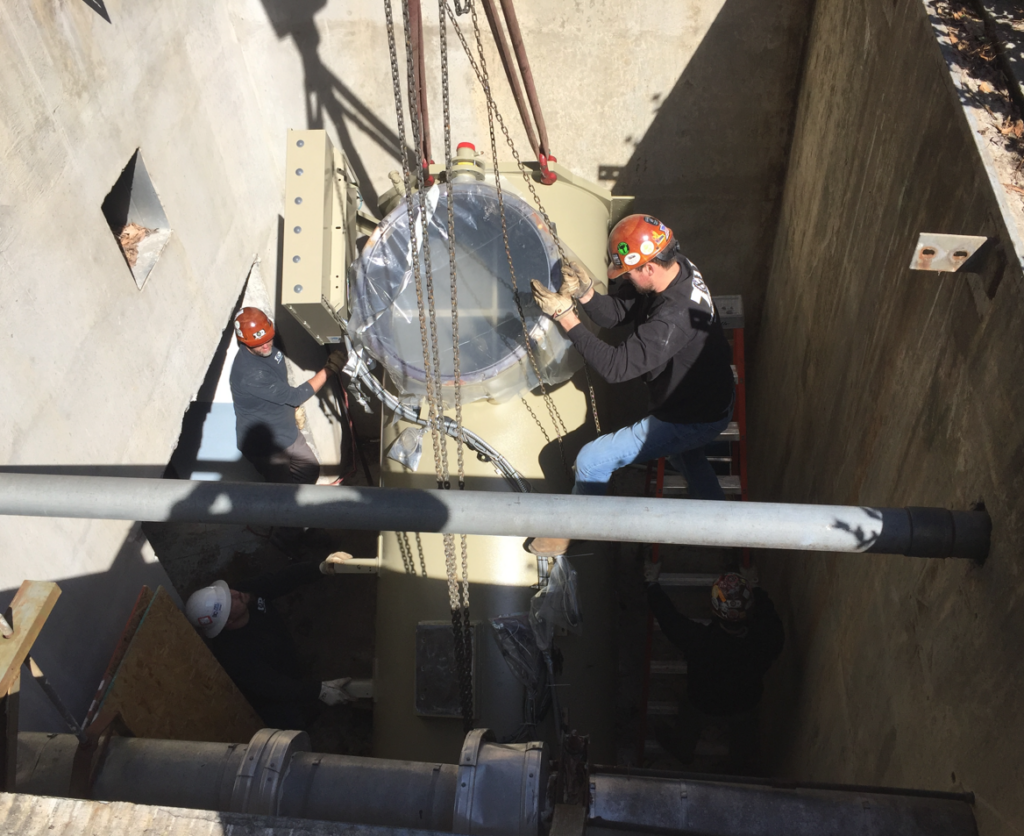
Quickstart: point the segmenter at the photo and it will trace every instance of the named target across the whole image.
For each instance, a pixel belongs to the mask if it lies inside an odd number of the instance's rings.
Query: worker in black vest
[[[612,472],[629,464],[665,457],[686,477],[691,498],[725,500],[718,478],[704,454],[704,446],[716,439],[729,423],[735,396],[730,349],[710,293],[696,267],[682,254],[670,228],[651,216],[629,215],[613,227],[608,242],[608,279],[623,277],[630,279],[608,295],[595,294],[592,277],[575,261],[562,266],[562,285],[557,293],[533,280],[533,297],[541,310],[560,325],[589,366],[611,384],[642,377],[649,391],[649,416],[631,426],[600,436],[582,448],[575,462],[576,477],[573,494],[604,495]],[[576,314],[575,301],[600,328],[628,324],[633,330],[618,346],[606,343],[585,327]],[[535,538],[527,546],[535,554],[546,556],[564,554],[570,541],[560,538]]]
[[[662,721],[655,724],[656,737],[664,749],[685,764],[692,762],[696,745],[704,729],[712,725],[725,726],[729,743],[729,772],[745,772],[756,749],[755,709],[763,695],[763,677],[783,649],[785,631],[773,604],[766,592],[737,573],[725,573],[717,579],[711,590],[713,620],[708,626],[680,614],[658,582],[661,563],[647,562],[644,571],[648,602],[665,636],[684,653],[687,664],[687,697],[680,705],[679,723],[674,727]]]
[[[315,714],[318,700],[328,705],[353,701],[346,689],[349,678],[320,681],[309,675],[299,662],[299,655],[280,615],[270,603],[302,586],[320,580],[326,575],[333,575],[337,566],[352,556],[337,551],[321,563],[301,563],[242,582],[232,589],[222,579],[194,592],[186,602],[185,613],[192,624],[202,633],[219,662],[269,728],[305,729]]]

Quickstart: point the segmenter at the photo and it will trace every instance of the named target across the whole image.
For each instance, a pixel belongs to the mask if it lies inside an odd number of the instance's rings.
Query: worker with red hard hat
[[[660,563],[646,562],[644,572],[648,603],[660,625],[664,636],[683,652],[687,665],[687,697],[681,701],[677,725],[662,721],[655,724],[655,736],[665,750],[685,764],[692,762],[696,745],[703,731],[709,727],[724,727],[729,745],[728,768],[734,772],[748,771],[756,751],[755,710],[763,695],[763,677],[782,651],[785,639],[783,624],[767,592],[758,585],[757,574],[753,568],[722,574],[711,587],[712,620],[709,625],[692,619],[679,612],[659,582]]]
[[[531,282],[535,302],[560,325],[586,362],[610,384],[642,377],[649,391],[649,415],[632,425],[598,437],[583,447],[576,459],[574,494],[604,495],[612,472],[627,465],[664,457],[686,477],[691,498],[725,500],[718,478],[704,455],[704,446],[717,438],[729,423],[735,398],[730,349],[710,292],[697,268],[682,254],[671,229],[654,217],[633,213],[615,224],[608,239],[608,279],[628,278],[607,295],[595,293],[593,278],[580,263],[570,261],[562,266],[562,285],[557,293],[536,281]],[[607,343],[583,326],[577,314],[577,304],[598,327],[631,326],[632,332],[618,346]],[[535,538],[527,547],[537,555],[563,555],[570,541],[560,538]]]
[[[234,318],[234,331],[240,346],[233,363],[229,379],[236,417],[236,435],[238,448],[268,482],[314,484],[320,473],[319,462],[296,424],[296,409],[316,394],[325,385],[329,374],[337,374],[345,364],[343,351],[332,352],[324,368],[298,387],[289,385],[283,351],[274,347],[275,328],[269,317],[257,307],[243,307]]]

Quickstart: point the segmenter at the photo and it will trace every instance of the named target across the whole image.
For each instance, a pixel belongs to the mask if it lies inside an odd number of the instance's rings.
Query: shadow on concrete
[[[111,23],[111,20],[107,11],[104,0],[82,0],[85,4],[103,18],[107,23]]]
[[[377,213],[378,196],[372,186],[372,178],[362,162],[352,138],[352,128],[360,130],[397,161],[401,160],[402,149],[395,133],[372,112],[326,65],[319,54],[320,38],[314,19],[316,13],[326,6],[327,0],[261,0],[278,39],[290,37],[300,54],[305,72],[307,124],[308,129],[325,128],[325,116],[334,124],[341,145],[356,175],[362,195],[370,211]],[[412,159],[411,151],[406,149],[407,155]]]
[[[655,215],[673,230],[684,252],[703,273],[713,294],[743,294],[749,347],[753,349],[764,299],[795,116],[803,51],[812,3],[792,2],[768,6],[755,0],[727,0],[676,83],[667,94],[645,89],[639,79],[637,95],[647,95],[655,117],[642,137],[622,137],[635,148],[626,165],[601,165],[599,177],[616,180],[613,193],[636,196],[635,211]]]

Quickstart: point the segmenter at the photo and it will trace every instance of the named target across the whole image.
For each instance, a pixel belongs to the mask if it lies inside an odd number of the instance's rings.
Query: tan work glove
[[[323,561],[320,564],[319,568],[321,573],[325,575],[332,575],[336,574],[336,567],[340,564],[352,559],[352,555],[345,552],[339,551],[331,554]]]
[[[567,261],[562,268],[562,283],[559,293],[570,295],[574,299],[579,299],[592,289],[594,282],[587,270],[577,261]]]
[[[306,425],[307,417],[305,409],[303,406],[295,407],[295,420],[296,426],[300,431],[305,429]]]
[[[560,292],[551,291],[535,280],[531,280],[532,297],[545,315],[557,320],[573,309],[573,300],[570,295]]]
[[[351,680],[351,678],[347,677],[322,682],[319,697],[321,701],[330,706],[354,701],[351,696],[345,689],[345,687]]]
[[[344,351],[336,350],[330,354],[324,368],[328,373],[339,374],[343,369],[346,362],[346,356]]]

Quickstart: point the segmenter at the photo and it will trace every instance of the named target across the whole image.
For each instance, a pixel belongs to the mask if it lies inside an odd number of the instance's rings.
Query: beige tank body
[[[455,762],[464,737],[461,720],[420,716],[415,711],[417,623],[428,621],[451,622],[442,536],[386,532],[381,535],[376,634],[374,755],[378,757]],[[487,619],[500,615],[527,611],[538,580],[536,558],[524,550],[521,539],[473,536],[468,538],[471,617],[477,626],[476,725],[493,728],[499,739],[514,732],[521,722],[524,691],[502,657]],[[573,548],[582,555],[571,560],[578,571],[584,623],[582,636],[568,635],[555,638],[565,662],[558,686],[560,705],[568,710],[573,729],[592,735],[591,755],[601,762],[612,762],[615,667],[614,614],[610,549],[606,544],[586,543]],[[481,401],[463,406],[463,424],[484,438],[530,481],[537,492],[566,493],[572,485],[558,454],[553,425],[540,392],[523,394],[552,441],[547,441],[519,396],[500,404]],[[556,164],[559,181],[552,186],[534,185],[560,237],[597,277],[604,276],[606,236],[610,223],[623,213],[629,199],[616,197]],[[550,394],[570,434],[590,439],[594,433],[581,372]],[[430,433],[423,437],[423,456],[415,473],[382,454],[381,484],[386,487],[436,488]],[[512,491],[492,466],[465,449],[466,489]],[[503,187],[535,205],[516,167],[501,165]],[[385,452],[407,425],[384,416],[381,449]],[[446,440],[454,491],[457,454],[455,441]],[[553,738],[550,716],[531,739]],[[517,277],[520,293],[528,293],[528,276]]]

